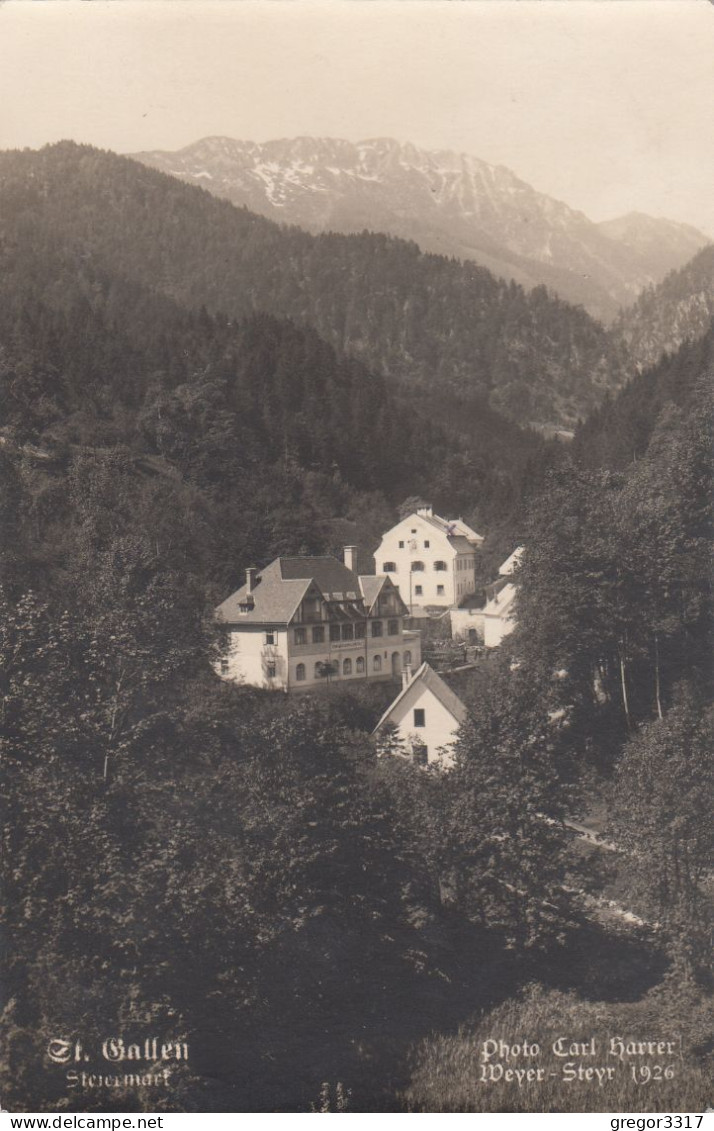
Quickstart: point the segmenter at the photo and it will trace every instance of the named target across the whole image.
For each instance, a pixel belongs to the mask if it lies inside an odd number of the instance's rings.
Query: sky
[[[259,141],[303,135],[346,138],[393,137],[429,149],[455,149],[510,168],[533,186],[600,221],[635,210],[694,224],[714,238],[714,5],[707,0],[90,0],[4,0],[0,5],[0,148],[37,147],[66,137],[121,152],[178,148],[211,134]]]

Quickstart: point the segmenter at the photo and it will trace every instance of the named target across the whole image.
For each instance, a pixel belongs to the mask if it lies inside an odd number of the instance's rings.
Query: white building
[[[425,661],[411,677],[405,670],[402,689],[380,720],[374,732],[382,738],[385,749],[398,743],[403,753],[409,755],[420,765],[439,764],[443,769],[453,765],[453,745],[460,726],[467,717],[466,708],[457,695]]]
[[[359,576],[353,571],[355,547],[345,547],[345,564],[332,557],[280,557],[261,571],[251,568],[246,571],[246,583],[216,609],[216,618],[227,631],[227,649],[219,664],[219,673],[226,679],[268,689],[291,691],[309,690],[329,682],[348,683],[397,679],[404,668],[421,663],[420,634],[405,630],[404,622],[409,612],[389,577]]]
[[[523,552],[523,547],[518,547],[499,568],[499,580],[490,587],[491,597],[482,611],[484,646],[491,648],[499,646],[503,640],[516,626],[515,612],[516,584],[512,580]]]
[[[448,520],[433,514],[431,506],[425,505],[401,521],[384,535],[375,556],[376,574],[391,576],[412,615],[426,615],[427,610],[442,610],[457,605],[476,590],[476,554],[484,539],[460,519]]]

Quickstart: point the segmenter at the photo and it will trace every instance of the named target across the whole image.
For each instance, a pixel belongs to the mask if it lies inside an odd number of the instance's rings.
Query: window
[[[338,624],[330,624],[329,629],[329,638],[331,642],[339,641],[341,637],[341,626]]]
[[[395,563],[390,561],[383,564],[383,573],[397,572],[397,568]]]
[[[323,643],[325,639],[325,631],[323,626],[316,626],[312,628],[312,643]]]
[[[220,660],[220,670],[221,674],[227,674],[229,671],[229,664],[228,660],[224,658]]]
[[[434,563],[434,571],[447,571],[448,567],[446,562],[439,560]]]
[[[422,595],[423,591],[423,587],[420,585],[416,585],[415,588],[415,595],[420,596]]]
[[[377,655],[373,659],[373,670],[376,672],[381,672],[382,664],[381,657]]]
[[[423,728],[425,725],[425,708],[415,708],[413,712],[413,725],[417,728]]]
[[[429,540],[425,540],[424,543],[424,548],[430,548],[430,542]]]
[[[353,624],[350,623],[341,625],[341,639],[346,641],[354,639],[354,629]]]
[[[294,641],[296,645],[303,645],[307,643],[307,629],[303,627],[299,627],[294,629]]]
[[[272,629],[270,629],[265,631],[265,645],[275,645],[275,631]]]
[[[398,544],[400,549],[403,549],[405,545],[404,541],[402,539]]]
[[[381,621],[377,620],[372,622],[371,631],[372,637],[381,637],[383,634],[383,626]]]
[[[428,748],[426,745],[419,743],[414,743],[412,749],[412,755],[414,763],[418,765],[424,766],[428,765]]]
[[[415,529],[411,529],[410,533],[412,534],[416,534],[417,532],[417,530]]]
[[[365,662],[364,657],[359,656],[361,657],[357,657],[355,666],[357,674],[363,674],[365,670]]]
[[[266,666],[266,677],[269,679],[274,679],[276,676],[276,666],[275,662],[269,662]]]
[[[354,626],[354,635],[355,639],[364,639],[366,635],[366,627],[365,622],[357,622]]]
[[[406,650],[403,655],[403,659],[404,665],[411,665],[412,661],[412,654],[410,650]]]
[[[296,667],[296,681],[305,681],[306,677],[306,669],[304,663],[299,663]]]
[[[321,661],[315,662],[314,671],[314,675],[315,679],[319,679],[324,677],[325,673],[325,664]]]
[[[342,675],[347,676],[352,675],[352,660],[348,658],[343,661]]]
[[[411,572],[423,572],[425,568],[423,561],[415,561],[411,563]]]
[[[399,621],[395,619],[390,619],[388,623],[387,629],[388,635],[397,635],[399,632]]]
[[[437,585],[437,595],[444,595],[445,593],[445,589],[444,585]]]

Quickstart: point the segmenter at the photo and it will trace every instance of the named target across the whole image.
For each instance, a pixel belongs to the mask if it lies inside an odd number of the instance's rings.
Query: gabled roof
[[[364,575],[359,577],[359,581],[364,598],[366,609],[371,612],[384,585],[388,579],[388,575]]]
[[[463,537],[469,544],[470,549],[472,542],[482,543],[484,539],[467,524],[461,518],[450,520],[434,514],[428,515],[422,513],[417,516],[447,535],[453,540],[459,537]]]
[[[402,612],[397,611],[397,615],[408,615],[409,610],[402,598],[398,588],[388,575],[360,575],[359,582],[365,603],[366,610],[370,615],[374,609],[378,598],[384,589],[389,589],[393,591],[401,606]]]
[[[278,558],[260,572],[256,577],[252,593],[254,603],[253,608],[246,612],[241,612],[239,607],[248,597],[248,588],[245,584],[216,608],[216,619],[227,623],[268,624],[288,624],[310,586],[313,580],[309,576],[287,580],[283,579],[281,571],[281,559]]]
[[[474,545],[480,545],[485,539],[461,519],[450,520],[434,514],[428,514],[423,511],[413,513],[404,517],[387,534],[409,522],[418,520],[435,529],[447,537],[451,545],[457,549],[473,551]]]
[[[510,616],[511,611],[511,607],[516,596],[517,590],[516,586],[512,583],[508,581],[485,606],[483,610],[483,616],[504,617]]]
[[[502,564],[499,568],[499,575],[504,576],[509,576],[513,574],[520,563],[520,559],[524,551],[524,547],[519,545],[513,552]]]
[[[401,690],[384,713],[377,724],[372,733],[376,733],[403,698],[420,684],[428,689],[460,724],[464,722],[468,713],[466,708],[458,696],[438,674],[425,661],[416,671],[411,681],[405,686]]]
[[[333,604],[332,612],[339,619],[360,619],[372,611],[381,592],[387,587],[394,590],[402,605],[402,616],[408,611],[389,576],[358,575],[332,556],[312,557],[282,557],[276,559],[256,575],[251,595],[246,583],[216,608],[216,617],[225,623],[270,624],[288,624],[311,586],[316,586],[325,600]],[[239,606],[244,605],[251,596],[254,607],[242,612]]]
[[[358,600],[361,596],[357,575],[336,558],[332,556],[302,557],[282,557],[278,559],[281,577],[285,581],[299,579],[310,579],[318,585],[326,600]]]

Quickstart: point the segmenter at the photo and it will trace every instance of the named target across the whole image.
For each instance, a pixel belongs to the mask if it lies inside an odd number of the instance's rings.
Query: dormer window
[[[246,595],[239,603],[239,614],[246,614],[254,609],[254,598],[250,595]]]

